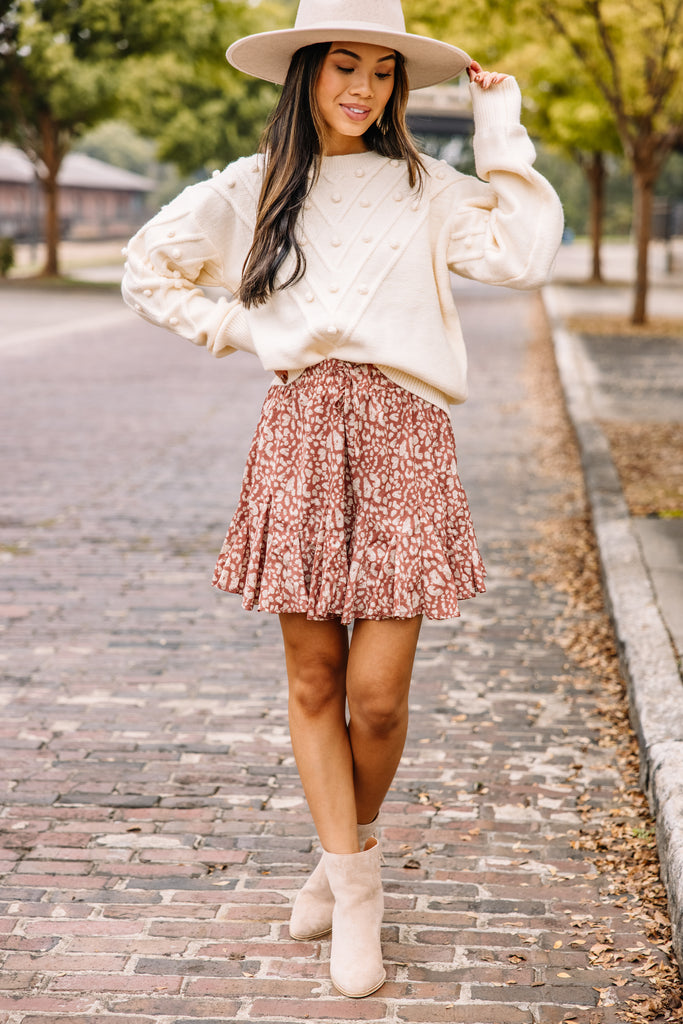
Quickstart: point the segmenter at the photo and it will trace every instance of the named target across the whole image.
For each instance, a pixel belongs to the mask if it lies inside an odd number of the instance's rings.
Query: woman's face
[[[367,149],[362,136],[381,115],[393,91],[395,67],[395,52],[386,46],[355,42],[336,42],[331,44],[316,84],[316,100],[328,130],[326,155],[341,155],[362,152]]]

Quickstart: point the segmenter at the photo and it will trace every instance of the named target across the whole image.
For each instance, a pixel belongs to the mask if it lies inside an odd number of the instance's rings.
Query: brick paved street
[[[0,612],[2,844],[0,1020],[9,1024],[110,1024],[334,1021],[453,1022],[459,1024],[606,1024],[617,1019],[617,1003],[649,988],[632,970],[653,947],[643,928],[598,876],[589,853],[575,846],[586,792],[608,808],[621,784],[610,748],[597,745],[597,694],[574,681],[556,632],[565,597],[533,583],[539,522],[547,516],[559,483],[539,477],[535,430],[523,372],[537,297],[461,284],[461,307],[470,349],[472,400],[454,413],[462,468],[489,573],[489,593],[465,604],[461,621],[426,625],[414,674],[411,727],[405,757],[386,806],[384,838],[387,910],[383,935],[389,982],[368,1000],[351,1001],[336,994],[328,979],[329,942],[295,943],[286,934],[291,897],[317,856],[289,745],[278,621],[241,610],[238,599],[213,592],[208,583],[236,495],[248,443],[268,380],[255,361],[238,355],[220,361],[123,313],[115,294],[1,292],[6,332],[0,344],[0,413],[3,487],[0,496]],[[589,951],[596,943],[624,954],[617,970],[592,966]]]

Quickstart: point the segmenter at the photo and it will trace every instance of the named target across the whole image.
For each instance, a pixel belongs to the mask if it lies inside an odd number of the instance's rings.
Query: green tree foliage
[[[605,199],[608,168],[607,156],[621,154],[621,146],[614,118],[607,104],[596,90],[571,52],[567,50],[564,59],[559,59],[562,42],[558,40],[552,52],[545,46],[528,44],[520,69],[526,94],[529,100],[526,122],[531,131],[543,139],[546,145],[568,157],[579,166],[588,183],[590,199],[589,231],[592,242],[592,279],[596,282],[602,281],[601,250],[605,213]]]
[[[0,0],[0,134],[17,144],[30,157],[45,193],[47,209],[46,236],[48,255],[44,273],[57,274],[58,215],[57,210],[57,178],[63,159],[75,138],[112,109],[114,99],[111,87],[113,68],[117,54],[115,40],[116,6],[105,0],[85,0],[78,4],[49,0]]]
[[[183,47],[167,50],[163,55],[143,54],[128,62],[121,90],[123,113],[141,134],[156,139],[159,159],[174,163],[184,175],[212,169],[255,150],[267,116],[277,99],[277,87],[239,73],[229,66],[224,56],[227,45],[243,35],[289,25],[292,18],[291,3],[262,2],[257,5],[226,0],[202,0],[202,16],[196,19]]]
[[[46,274],[57,275],[59,230],[56,181],[64,157],[78,138],[94,125],[114,115],[124,99],[129,109],[137,112],[140,129],[160,140],[161,155],[174,160],[185,169],[198,170],[211,156],[226,160],[252,147],[273,94],[270,88],[228,69],[223,51],[230,41],[245,32],[274,27],[282,8],[265,3],[255,6],[247,0],[0,0],[0,135],[18,145],[32,160],[46,197]]]
[[[635,221],[637,233],[637,274],[632,318],[635,323],[645,322],[648,278],[648,250],[651,231],[654,187],[673,148],[683,142],[683,0],[577,0],[544,0],[539,6],[545,20],[569,46],[611,111],[624,151],[633,171],[635,191]]]
[[[549,55],[567,75],[570,96],[585,95],[586,83],[594,90],[594,101],[608,111],[633,174],[638,257],[632,320],[641,324],[646,316],[648,242],[650,238],[653,190],[658,177],[672,149],[683,141],[683,0],[472,0],[472,8],[490,18],[491,31],[495,34],[500,21],[515,26],[519,37],[542,40]],[[510,28],[505,28],[501,37],[506,44],[510,41]],[[580,75],[574,74],[577,66],[582,70]]]
[[[593,242],[593,278],[601,279],[600,252],[604,217],[606,170],[605,153],[620,153],[621,145],[609,107],[596,90],[568,44],[553,32],[549,34],[547,23],[518,11],[511,12],[505,4],[487,0],[475,0],[456,11],[448,0],[437,0],[435,5],[426,0],[407,0],[405,5],[411,29],[436,36],[464,48],[485,67],[515,74],[523,90],[525,105],[524,121],[531,133],[552,149],[568,157],[578,165],[587,180],[590,196],[590,231]]]

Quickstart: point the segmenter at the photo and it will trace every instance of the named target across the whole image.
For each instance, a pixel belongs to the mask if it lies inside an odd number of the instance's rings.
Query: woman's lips
[[[350,119],[357,122],[365,121],[370,113],[370,109],[359,105],[353,105],[341,104],[341,108]]]

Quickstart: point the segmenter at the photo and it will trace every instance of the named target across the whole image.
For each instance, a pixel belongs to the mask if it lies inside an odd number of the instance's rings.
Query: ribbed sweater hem
[[[378,370],[399,386],[449,413],[449,403],[447,397],[443,392],[424,381],[397,369],[385,365],[375,364]]]

